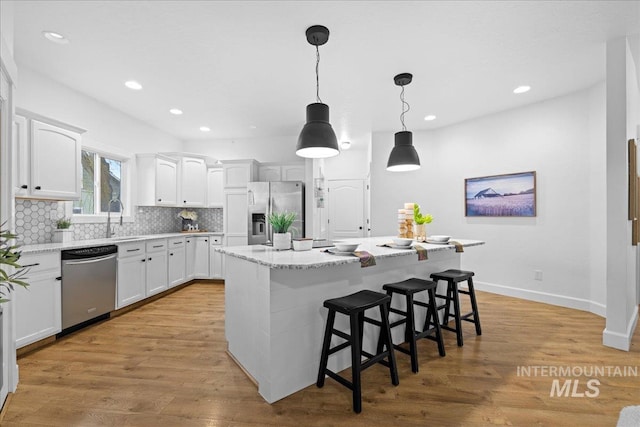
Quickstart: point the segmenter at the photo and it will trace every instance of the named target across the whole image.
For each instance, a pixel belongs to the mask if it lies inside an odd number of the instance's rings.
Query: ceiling
[[[315,48],[306,42],[305,29],[314,24],[326,25],[331,33],[328,43],[320,47],[320,97],[331,107],[331,121],[339,140],[365,141],[372,131],[401,131],[399,116],[401,111],[400,88],[394,85],[393,76],[404,71],[414,74],[414,81],[406,88],[405,97],[411,107],[405,119],[408,130],[432,129],[583,89],[604,79],[605,40],[640,33],[640,1],[152,1],[17,1],[14,5],[14,55],[19,67],[28,67],[184,141],[273,137],[297,135],[304,124],[305,105],[315,101]],[[41,36],[44,30],[60,32],[71,41],[65,45],[54,44]],[[142,91],[127,90],[122,83],[133,78],[144,86]],[[514,96],[512,90],[519,85],[531,85],[531,92]],[[185,111],[180,117],[169,114],[168,110],[175,107]],[[438,117],[430,123],[422,119],[429,113]],[[206,124],[212,131],[203,134],[198,128]]]

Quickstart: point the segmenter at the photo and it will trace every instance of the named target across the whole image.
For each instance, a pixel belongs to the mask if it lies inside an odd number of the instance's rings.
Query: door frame
[[[363,190],[362,199],[363,204],[362,209],[363,214],[362,221],[362,237],[369,237],[370,233],[369,214],[368,204],[369,196],[369,188],[368,179],[327,179],[327,189],[328,195],[326,199],[327,215],[327,232],[329,240],[335,240],[331,223],[331,191],[332,183],[339,182],[361,182]]]

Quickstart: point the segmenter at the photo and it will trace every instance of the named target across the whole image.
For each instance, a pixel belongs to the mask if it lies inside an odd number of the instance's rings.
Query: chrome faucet
[[[124,208],[122,203],[121,200],[117,199],[118,198],[114,198],[109,201],[108,209],[107,224],[106,238],[111,238],[115,234],[115,230],[111,228],[111,221],[110,216],[111,210],[111,206],[113,202],[117,202],[120,206],[120,216],[119,225],[122,226],[123,224],[123,212]]]

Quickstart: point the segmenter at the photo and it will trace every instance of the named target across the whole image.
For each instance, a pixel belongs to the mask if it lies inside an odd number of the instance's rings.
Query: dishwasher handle
[[[80,261],[64,261],[64,265],[76,265],[89,264],[103,261],[116,258],[116,254],[111,254],[113,255],[108,255],[106,256],[93,258]]]

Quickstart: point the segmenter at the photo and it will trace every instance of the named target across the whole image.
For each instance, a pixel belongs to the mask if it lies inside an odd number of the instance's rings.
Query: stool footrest
[[[341,384],[350,389],[353,390],[353,383],[347,380],[341,376],[327,369],[326,368],[325,373],[327,375]]]
[[[336,335],[348,341],[351,340],[351,336],[348,334],[342,331],[334,329],[332,329],[332,334]]]
[[[328,350],[328,354],[330,355],[335,353],[346,348],[351,346],[351,345],[350,341],[347,341],[332,348]]]

